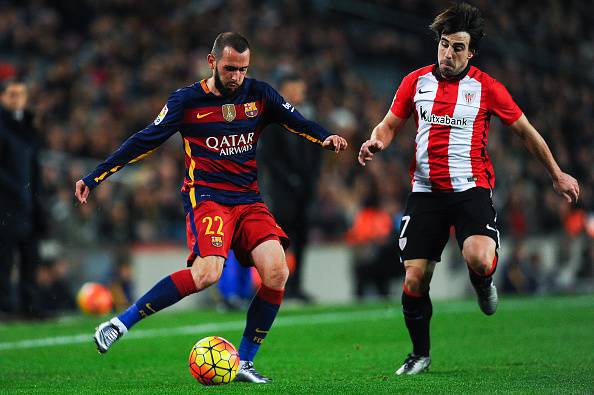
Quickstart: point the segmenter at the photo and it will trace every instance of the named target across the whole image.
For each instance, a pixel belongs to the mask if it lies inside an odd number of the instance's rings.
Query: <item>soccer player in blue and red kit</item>
[[[305,118],[266,83],[245,77],[250,61],[250,51],[247,39],[236,33],[229,32],[218,35],[207,59],[212,71],[212,77],[173,92],[154,122],[132,136],[91,173],[75,184],[75,195],[81,203],[86,203],[90,190],[127,164],[139,161],[178,131],[182,135],[186,169],[182,192],[187,226],[187,243],[191,252],[187,261],[188,269],[177,271],[164,278],[124,312],[99,326],[94,337],[99,352],[106,353],[111,345],[140,320],[210,286],[219,279],[230,247],[243,265],[256,267],[262,279],[262,284],[251,303],[239,349],[241,364],[235,380],[262,383],[270,381],[253,368],[253,359],[273,323],[283,298],[285,284],[289,274],[284,253],[289,240],[262,201],[257,184],[256,146],[262,130],[270,123],[276,123],[312,142],[337,153],[347,147],[347,140],[337,135],[332,135],[321,126]]]
[[[497,265],[497,250],[499,246],[499,233],[496,222],[496,214],[491,201],[491,191],[494,186],[493,168],[486,150],[491,115],[496,115],[520,137],[529,150],[545,167],[550,175],[554,189],[569,202],[578,201],[579,185],[573,177],[561,171],[545,141],[528,120],[502,84],[468,63],[475,55],[483,35],[484,21],[478,9],[463,2],[452,6],[437,16],[430,27],[438,38],[437,64],[425,66],[405,76],[396,93],[390,110],[372,132],[370,139],[363,143],[359,155],[359,161],[363,166],[378,152],[384,150],[412,114],[417,127],[414,162],[411,167],[412,188],[400,226],[399,245],[406,272],[402,297],[404,318],[414,348],[396,374],[415,374],[425,371],[431,362],[429,329],[432,312],[429,287],[434,269],[449,238],[450,227],[454,226],[458,243],[468,267],[471,282],[476,291],[480,308],[487,315],[495,314],[498,298],[492,277]]]

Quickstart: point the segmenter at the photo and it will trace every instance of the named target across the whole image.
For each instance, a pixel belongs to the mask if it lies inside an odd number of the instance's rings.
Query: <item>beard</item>
[[[440,70],[441,74],[445,77],[451,77],[456,75],[457,73],[458,72],[454,69],[454,65],[450,63],[445,63],[445,62],[441,64],[440,65]],[[445,67],[445,66],[449,66],[450,67]]]
[[[241,85],[237,86],[237,88],[233,89],[227,88],[223,83],[220,77],[220,75],[217,68],[215,66],[214,80],[215,78],[215,86],[222,96],[227,97],[231,97],[237,94],[238,91],[241,86]]]

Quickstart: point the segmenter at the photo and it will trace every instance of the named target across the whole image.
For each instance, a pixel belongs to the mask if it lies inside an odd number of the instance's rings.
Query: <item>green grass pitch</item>
[[[370,304],[334,307],[285,307],[280,313],[256,360],[256,367],[274,379],[272,384],[260,385],[237,383],[219,387],[203,387],[188,373],[187,360],[191,348],[196,341],[207,335],[219,335],[238,345],[243,326],[243,314],[223,314],[211,311],[163,312],[140,323],[105,355],[98,355],[91,339],[94,328],[101,318],[77,317],[42,323],[13,323],[0,325],[0,393],[199,393],[297,393],[301,394],[320,393],[342,394],[361,393],[475,393],[594,394],[594,295],[517,299],[503,297],[497,313],[490,318],[481,314],[474,300],[435,302],[432,326],[432,365],[429,372],[418,376],[397,377],[393,373],[410,350],[399,304]]]

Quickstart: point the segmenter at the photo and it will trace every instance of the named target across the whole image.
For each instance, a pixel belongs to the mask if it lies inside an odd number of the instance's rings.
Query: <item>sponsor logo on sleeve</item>
[[[154,122],[154,125],[159,125],[163,120],[167,114],[168,112],[168,108],[166,103],[165,105],[157,117]]]
[[[291,113],[295,111],[295,107],[290,104],[289,102],[286,102],[283,104],[282,105],[285,109],[290,110]]]

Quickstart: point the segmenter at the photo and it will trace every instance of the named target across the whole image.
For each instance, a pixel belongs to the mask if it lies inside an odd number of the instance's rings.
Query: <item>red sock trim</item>
[[[276,290],[268,287],[266,287],[263,283],[257,292],[257,296],[269,303],[274,304],[281,305],[285,291],[284,289],[280,290]]]
[[[191,273],[191,269],[185,269],[172,273],[170,276],[180,294],[180,296],[184,297],[197,292],[196,286]]]
[[[490,269],[488,274],[486,275],[487,277],[493,275],[497,267],[498,260],[498,256],[497,253],[496,253],[492,263],[492,265]]]
[[[407,295],[411,297],[422,297],[423,295],[423,294],[409,290],[405,283],[403,283],[403,292]]]

